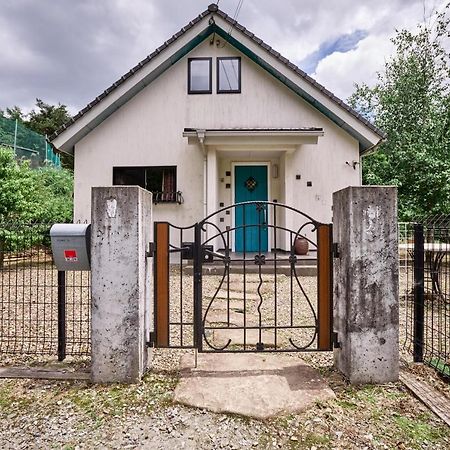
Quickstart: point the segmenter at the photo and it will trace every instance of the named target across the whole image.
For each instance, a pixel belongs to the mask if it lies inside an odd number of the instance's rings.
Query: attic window
[[[188,94],[212,94],[212,58],[188,58]]]
[[[241,93],[241,59],[238,57],[221,57],[217,59],[217,93]]]
[[[176,186],[176,166],[152,166],[148,167],[113,167],[113,185],[137,185],[153,193],[153,203],[182,203],[182,199],[181,192],[177,191]]]

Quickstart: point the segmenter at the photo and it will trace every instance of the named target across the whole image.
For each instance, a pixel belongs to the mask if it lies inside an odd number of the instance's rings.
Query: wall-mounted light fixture
[[[279,174],[279,168],[277,164],[273,164],[272,167],[272,177],[274,178],[278,178]]]
[[[355,170],[356,170],[356,166],[361,163],[358,161],[352,160],[354,161],[348,162],[350,161],[346,161],[346,165],[350,166],[351,167]]]

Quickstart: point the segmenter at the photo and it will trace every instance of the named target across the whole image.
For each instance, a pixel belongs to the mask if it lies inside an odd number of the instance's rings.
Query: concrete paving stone
[[[216,298],[223,299],[227,299],[228,297],[231,299],[244,299],[244,294],[243,292],[231,291],[227,292],[226,290],[221,290],[217,293]],[[253,301],[260,300],[259,294],[250,292],[246,292],[245,296],[246,300]]]
[[[216,354],[199,354],[197,368],[193,368],[193,359],[191,355],[184,356],[181,361],[182,368],[180,381],[175,391],[175,401],[190,406],[207,409],[219,413],[231,413],[263,419],[282,414],[290,414],[304,410],[319,401],[325,401],[335,397],[333,392],[315,369],[300,360],[281,355],[257,354]]]
[[[221,323],[226,323],[228,319],[227,310],[216,310],[214,309],[209,311],[206,317],[206,321],[210,324]],[[244,314],[242,309],[238,312],[234,310],[230,310],[230,323],[234,326],[244,326]],[[259,322],[259,318],[256,314],[245,313],[246,326],[257,326]]]
[[[216,347],[221,347],[231,340],[230,346],[244,346],[244,331],[245,333],[245,342],[247,345],[254,346],[259,342],[259,329],[245,329],[247,330],[230,328],[228,329],[213,330],[212,342]],[[266,346],[273,347],[275,344],[275,335],[273,331],[267,330],[262,330],[262,341]]]

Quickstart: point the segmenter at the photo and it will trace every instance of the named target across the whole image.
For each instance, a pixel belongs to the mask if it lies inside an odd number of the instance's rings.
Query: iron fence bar
[[[66,317],[66,271],[58,271],[57,277],[58,281],[58,351],[58,361],[63,361],[66,356],[66,340],[67,336]]]
[[[294,287],[293,282],[295,271],[294,267],[294,263],[291,262],[290,267],[290,324],[292,327],[294,322],[293,317],[293,307],[294,309],[293,303]],[[290,255],[291,261],[295,261],[294,247],[295,243],[295,235],[291,230],[290,235]]]
[[[203,322],[202,299],[202,263],[203,255],[201,239],[201,225],[197,223],[194,229],[194,257],[193,262],[194,284],[193,288],[194,294],[194,347],[200,351],[201,351],[203,347],[202,326]]]
[[[179,262],[180,266],[180,289],[179,287],[180,295],[180,342],[181,348],[183,345],[183,331],[184,333],[183,326],[183,280],[183,253],[181,250],[180,254],[180,258]],[[183,229],[180,229],[180,247],[182,247],[183,239]]]
[[[243,207],[243,225],[242,229],[243,237],[243,284],[244,291],[243,289],[244,305],[244,340],[243,338],[244,346],[244,351],[247,347],[247,302],[246,289],[247,291],[246,284],[246,230],[247,232],[246,225],[246,206],[244,203]],[[237,234],[237,229],[235,232],[235,237]]]
[[[273,226],[274,234],[274,322],[275,326],[274,331],[274,344],[275,350],[277,347],[277,340],[278,312],[278,308],[277,285],[277,230],[276,207],[276,202],[273,205],[273,222],[274,228]]]
[[[414,325],[413,348],[413,356],[414,362],[423,362],[424,334],[424,229],[422,224],[415,223],[414,226],[414,312],[413,316]]]
[[[259,285],[258,286],[257,291],[260,298],[259,304],[257,310],[258,310],[259,320],[258,341],[256,345],[257,350],[264,350],[264,345],[262,339],[262,315],[261,308],[263,300],[261,293],[261,287],[263,282],[262,275],[262,262],[260,259],[258,266]],[[261,255],[262,253],[261,242],[262,226],[261,217],[264,213],[262,205],[259,209],[257,204],[256,206],[258,209],[258,254]]]

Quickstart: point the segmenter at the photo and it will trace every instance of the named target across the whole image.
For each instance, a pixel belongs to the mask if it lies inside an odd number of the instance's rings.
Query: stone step
[[[317,276],[317,265],[301,265],[296,267],[296,272],[298,276]],[[203,275],[223,275],[224,269],[224,265],[204,264],[202,271]],[[291,274],[291,270],[290,266],[277,266],[277,274],[280,275],[284,274],[288,276]],[[245,271],[247,275],[255,275],[259,273],[259,266],[251,265],[246,267]],[[263,265],[261,268],[261,273],[265,275],[274,274],[274,266]],[[241,266],[232,266],[230,269],[230,274],[243,274],[245,269]],[[184,273],[188,275],[193,275],[193,266],[188,265],[183,268]]]
[[[219,299],[226,299],[230,298],[230,300],[234,299],[239,300],[243,300],[244,298],[244,292],[240,291],[231,291],[230,289],[229,293],[225,290],[221,290],[217,293],[216,298]],[[260,300],[259,294],[255,293],[246,291],[245,298],[250,301]]]
[[[230,310],[233,310],[238,312],[242,312],[244,307],[244,301],[242,300],[230,299],[229,303],[226,299],[215,299],[212,305],[211,304],[211,309],[217,311],[226,311],[229,305]],[[205,305],[207,305],[209,301],[208,299],[205,299],[203,303]]]
[[[254,346],[259,342],[259,330],[255,329],[234,329],[230,328],[228,329],[210,330],[212,337],[212,341],[215,346],[220,347],[224,346],[230,339],[231,341],[230,346],[244,346],[244,332],[245,334],[245,345]],[[263,330],[262,333],[261,340],[266,347],[274,347],[275,343],[275,336],[274,332],[267,330]]]
[[[317,263],[317,259],[316,256],[306,258],[297,256],[296,266],[307,265],[313,265]],[[290,266],[289,255],[282,257],[277,257],[277,266]],[[256,265],[253,258],[246,258],[246,267]],[[232,258],[230,263],[232,267],[235,266],[239,266],[243,265],[243,261],[235,261],[234,262]],[[274,261],[272,260],[266,260],[266,266],[274,266]],[[267,256],[265,257],[268,258],[273,259],[273,257]],[[204,263],[207,264],[212,264],[210,263]]]
[[[228,315],[226,310],[210,310],[206,316],[206,322],[211,325],[218,324],[228,324]],[[230,310],[229,318],[230,322],[230,326],[243,327],[244,325],[244,316],[243,311],[239,312],[234,310]],[[259,326],[259,316],[255,314],[245,313],[245,326]]]

